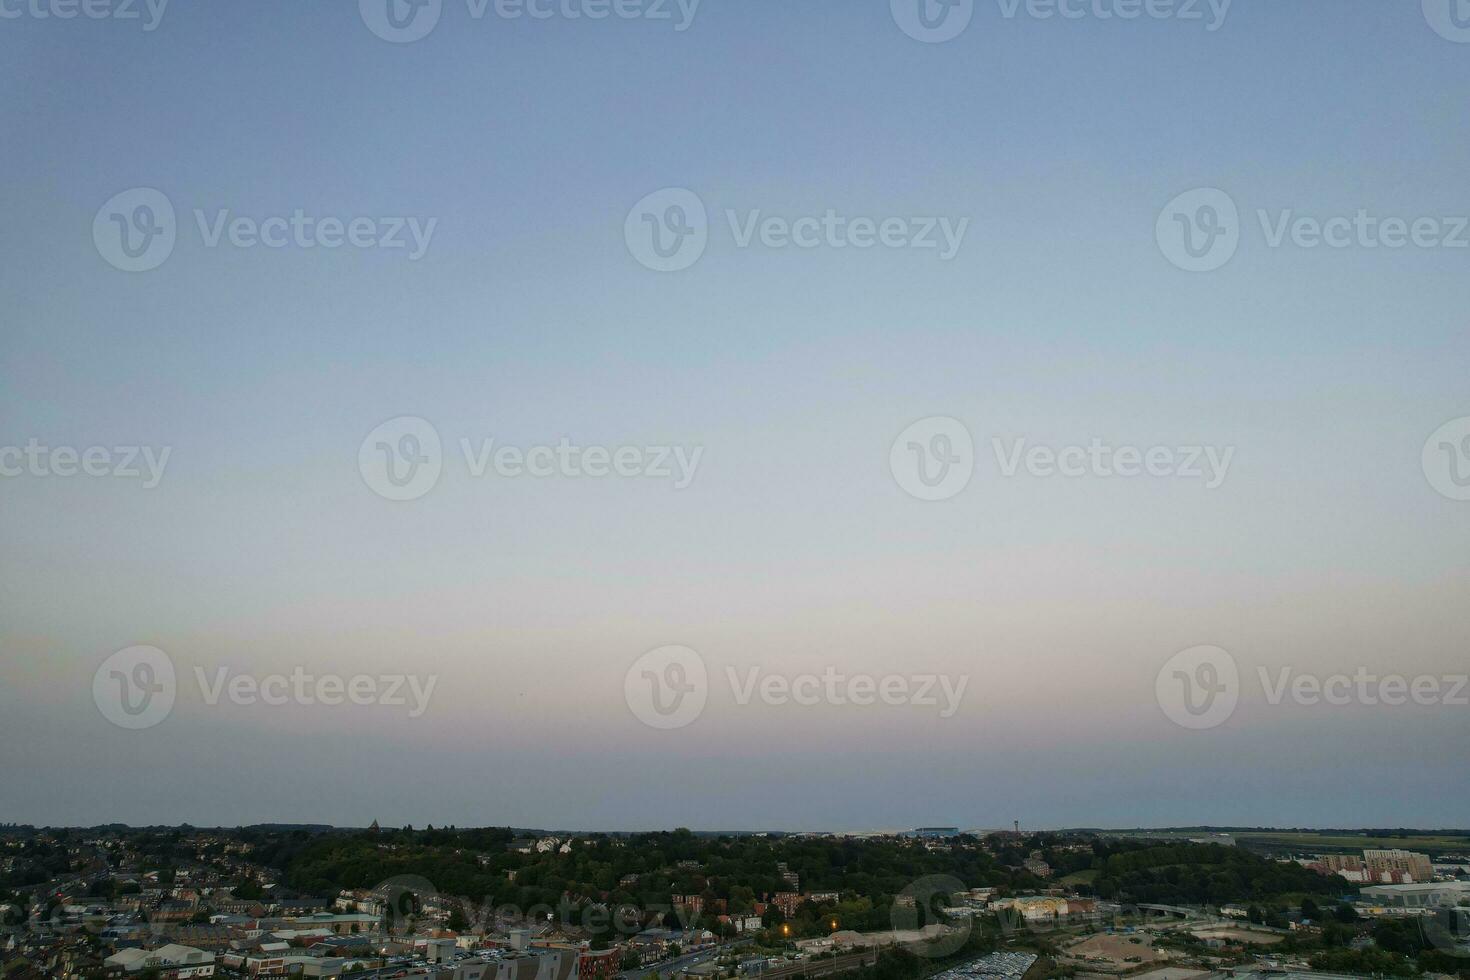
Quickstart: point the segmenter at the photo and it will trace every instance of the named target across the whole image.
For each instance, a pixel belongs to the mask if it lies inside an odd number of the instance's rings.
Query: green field
[[[1204,837],[1214,834],[1229,834],[1240,847],[1261,854],[1359,852],[1365,849],[1398,848],[1425,853],[1435,856],[1449,853],[1470,854],[1470,834],[1442,833],[1410,833],[1392,836],[1372,836],[1368,834],[1337,831],[1302,831],[1236,830],[1228,828],[1195,828],[1191,829],[1102,831],[1107,836],[1129,839],[1149,838],[1168,841]]]
[[[1398,848],[1432,854],[1470,852],[1470,837],[1427,834],[1389,837],[1329,834],[1306,832],[1260,832],[1242,831],[1232,833],[1238,845],[1257,851],[1326,852],[1352,852],[1367,849]]]

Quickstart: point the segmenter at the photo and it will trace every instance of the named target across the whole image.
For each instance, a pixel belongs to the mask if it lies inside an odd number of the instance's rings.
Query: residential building
[[[1396,880],[1395,873],[1403,877],[1404,882],[1432,882],[1434,876],[1433,867],[1428,855],[1399,849],[1374,849],[1363,851],[1363,858],[1371,880],[1380,881]]]
[[[737,932],[745,933],[758,931],[764,926],[760,914],[735,914],[731,919]]]
[[[1049,864],[1038,856],[1027,857],[1022,863],[1022,866],[1025,870],[1039,878],[1049,878],[1052,874],[1052,870]]]
[[[599,951],[583,950],[578,954],[576,974],[577,980],[614,980],[620,969],[621,950],[616,947]]]
[[[777,892],[772,900],[772,904],[779,908],[787,918],[794,916],[797,909],[803,901],[802,895],[797,892]]]

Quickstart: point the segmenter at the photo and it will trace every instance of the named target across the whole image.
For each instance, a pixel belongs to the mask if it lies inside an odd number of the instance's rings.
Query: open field
[[[1153,937],[1144,931],[1132,934],[1116,933],[1112,934],[1102,933],[1092,935],[1064,947],[1061,959],[1066,964],[1109,972],[1118,972],[1133,969],[1139,964],[1161,963],[1169,959],[1171,955],[1168,951],[1153,948]]]
[[[1202,839],[1217,835],[1232,837],[1237,845],[1256,852],[1281,853],[1324,852],[1354,852],[1366,849],[1399,848],[1437,855],[1445,853],[1470,853],[1470,834],[1442,833],[1410,833],[1399,836],[1372,836],[1362,833],[1340,832],[1253,830],[1236,830],[1221,828],[1186,830],[1145,830],[1103,831],[1104,835],[1128,839],[1156,839],[1161,841]]]
[[[1307,832],[1258,832],[1242,831],[1233,833],[1238,845],[1257,851],[1327,852],[1385,848],[1400,848],[1433,854],[1470,851],[1470,837],[1441,835],[1413,835],[1397,837],[1327,834]]]

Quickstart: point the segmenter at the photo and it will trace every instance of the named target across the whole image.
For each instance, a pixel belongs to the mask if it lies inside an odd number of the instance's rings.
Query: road
[[[829,959],[811,959],[764,971],[759,975],[765,980],[781,980],[794,977],[816,977],[853,970],[874,964],[878,951],[875,947]]]
[[[632,970],[624,971],[618,975],[621,980],[636,980],[655,972],[667,974],[676,973],[683,968],[710,960],[743,945],[749,944],[752,939],[741,939],[728,943],[719,945],[703,951],[688,954],[672,959],[646,965]]]

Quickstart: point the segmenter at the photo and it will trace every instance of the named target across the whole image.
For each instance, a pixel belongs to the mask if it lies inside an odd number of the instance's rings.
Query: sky
[[[1470,274],[1470,38],[1446,0],[1241,0],[1226,6],[1071,0],[1064,18],[1042,2],[912,0],[618,0],[509,1],[168,3],[89,0],[90,18],[61,0],[0,0],[0,545],[0,820],[45,824],[310,822],[554,827],[845,830],[928,826],[1465,826],[1470,560]],[[360,676],[359,702],[323,704]],[[1157,446],[1154,472],[1118,473]]]

